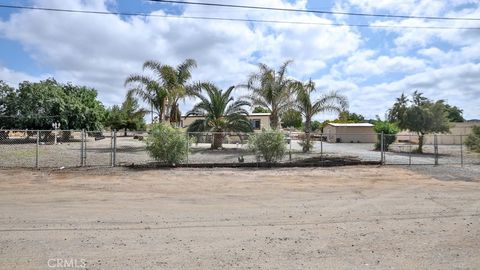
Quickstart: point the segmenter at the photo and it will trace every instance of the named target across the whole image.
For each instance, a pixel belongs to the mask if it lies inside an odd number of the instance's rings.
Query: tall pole
[[[39,146],[40,140],[39,142],[40,136],[40,132],[41,131],[37,130],[37,134],[36,147],[36,168],[39,168]]]
[[[323,160],[323,137],[324,139],[323,131],[320,136],[320,148],[321,154],[320,152],[321,160]]]
[[[117,144],[116,146],[117,142],[117,131],[118,130],[114,129],[113,138],[113,167],[117,166],[116,165],[116,150]]]
[[[385,162],[384,157],[384,133],[382,130],[381,137],[381,165],[384,165]]]
[[[463,168],[464,164],[463,149],[463,137],[464,136],[460,135],[460,143],[461,159],[461,165]]]
[[[81,139],[80,156],[80,166],[83,167],[84,165],[84,155],[83,157],[84,153],[84,131],[82,128],[81,133]]]
[[[186,148],[187,149],[186,154],[186,163],[188,166],[189,162],[189,145],[190,137],[188,131],[187,133]]]
[[[412,147],[411,134],[409,134],[409,166],[411,166],[412,162]]]
[[[292,151],[291,153],[292,149],[292,140],[291,131],[289,131],[289,160],[291,163],[292,159]]]
[[[110,160],[110,166],[113,167],[114,165],[113,157],[114,145],[114,134],[112,129],[111,132],[110,139],[111,143]]]

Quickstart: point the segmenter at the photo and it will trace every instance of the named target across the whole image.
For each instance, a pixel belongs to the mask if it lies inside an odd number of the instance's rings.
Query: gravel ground
[[[476,182],[440,181],[401,167],[360,167],[334,168],[300,168],[267,170],[185,169],[134,171],[123,168],[83,169],[56,171],[0,170],[0,269],[49,269],[49,259],[76,260],[80,269],[127,269],[437,269],[480,269],[480,182]]]
[[[421,166],[413,165],[411,166],[404,166],[406,169],[426,175],[440,180],[451,181],[459,181],[457,180],[466,181],[478,181],[480,174],[480,165],[464,165],[463,167],[456,165],[427,166]]]
[[[380,152],[373,150],[373,144],[353,143],[325,143],[315,142],[313,152],[306,154],[302,153],[298,141],[293,141],[291,146],[287,145],[288,150],[291,155],[292,160],[296,160],[318,156],[322,154],[330,156],[343,156],[356,157],[365,161],[380,161]],[[224,144],[225,150],[209,150],[210,144],[201,143],[191,145],[191,153],[188,158],[189,163],[237,163],[241,155],[245,162],[256,162],[256,157],[247,148],[246,144]],[[80,142],[69,142],[56,145],[39,145],[39,166],[56,168],[63,167],[74,167],[80,165]],[[35,167],[36,148],[34,143],[25,144],[0,144],[0,167]],[[118,137],[117,142],[116,160],[117,164],[141,164],[153,161],[145,150],[145,143],[129,137]],[[396,152],[386,152],[386,164],[434,164],[433,148],[430,144],[425,146],[425,155],[407,153],[410,149],[408,145],[395,145],[391,147]],[[87,154],[86,163],[90,166],[110,166],[111,154],[110,138],[96,141],[90,137],[87,144]],[[460,145],[440,145],[439,150],[439,164],[461,164]],[[480,155],[470,153],[464,148],[464,164],[480,164]],[[283,162],[288,162],[291,157],[288,153]]]

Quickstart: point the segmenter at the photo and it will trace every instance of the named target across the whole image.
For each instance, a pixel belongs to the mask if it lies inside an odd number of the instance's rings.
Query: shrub
[[[162,124],[154,124],[149,135],[146,139],[146,148],[149,153],[151,157],[158,161],[163,162],[167,164],[173,165],[181,162],[185,160],[188,154],[188,146],[190,142],[186,134],[179,129],[177,129],[168,124]]]
[[[310,151],[310,149],[312,149],[314,145],[314,142],[311,137],[309,140],[307,137],[304,137],[299,143],[299,144],[302,148],[302,151],[305,153]]]
[[[375,144],[375,149],[380,151],[381,147],[381,134],[383,131],[384,135],[384,151],[388,151],[389,146],[393,143],[394,143],[396,139],[396,135],[399,131],[398,127],[394,124],[387,121],[376,120],[374,124],[374,130],[377,134],[377,141]]]
[[[272,131],[262,131],[261,133],[253,135],[250,137],[248,145],[249,149],[254,152],[258,156],[262,156],[265,161],[270,163],[280,161],[284,156],[286,151],[285,138],[283,133],[279,131],[276,130]]]
[[[467,137],[465,141],[465,145],[472,151],[480,153],[480,126],[473,126],[472,131],[472,133]]]

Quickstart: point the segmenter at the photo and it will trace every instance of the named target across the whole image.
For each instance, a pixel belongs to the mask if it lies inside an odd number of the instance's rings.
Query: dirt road
[[[63,269],[69,269],[75,262],[76,269],[344,269],[480,269],[480,182],[442,181],[397,167],[345,167],[337,168],[254,170],[234,170],[220,169],[206,170],[190,169],[135,171],[124,169],[87,170],[50,172],[43,171],[0,170],[0,269]]]

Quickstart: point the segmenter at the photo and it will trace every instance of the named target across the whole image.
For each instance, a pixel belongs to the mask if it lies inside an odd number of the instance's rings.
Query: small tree
[[[348,111],[342,111],[339,115],[339,117],[335,120],[333,121],[336,123],[359,123],[366,122],[365,118],[363,115],[355,113],[352,113]]]
[[[302,125],[302,113],[294,109],[289,109],[284,113],[282,114],[281,119],[281,124],[282,128],[293,127],[299,129]]]
[[[465,142],[465,145],[472,151],[480,153],[480,126],[473,126],[472,128],[472,132],[467,138]]]
[[[411,103],[403,94],[389,111],[389,120],[396,123],[399,128],[403,130],[409,130],[418,134],[419,142],[417,152],[422,153],[423,149],[424,136],[428,133],[436,133],[434,132],[444,133],[449,131],[449,123],[446,112],[445,105],[443,100],[439,100],[435,102],[432,101],[423,96],[422,93],[415,91],[412,97]]]
[[[233,86],[224,91],[210,83],[200,83],[194,87],[199,90],[195,95],[200,101],[188,112],[186,117],[192,115],[203,116],[203,119],[198,119],[188,126],[187,132],[214,132],[211,148],[216,149],[222,148],[224,137],[224,132],[252,132],[253,130],[250,122],[247,117],[248,113],[245,107],[250,105],[247,101],[240,99],[235,100],[232,93],[234,89]]]
[[[146,140],[146,148],[152,158],[158,161],[171,165],[177,164],[185,160],[188,154],[188,146],[190,142],[185,133],[179,129],[177,129],[166,123],[161,123],[152,125],[151,133]]]
[[[348,106],[348,102],[347,97],[333,91],[329,93],[320,94],[317,100],[313,100],[313,94],[316,90],[315,83],[311,80],[305,83],[297,82],[294,85],[297,94],[295,108],[300,111],[305,118],[305,126],[304,130],[305,134],[305,138],[302,144],[303,152],[309,152],[313,145],[313,141],[310,138],[312,118],[317,114],[324,112],[339,112],[345,111]]]
[[[287,77],[287,67],[293,61],[285,61],[278,70],[273,69],[265,64],[259,64],[259,71],[250,75],[248,81],[245,85],[239,85],[250,90],[250,94],[246,97],[253,106],[260,106],[269,110],[270,114],[270,126],[272,129],[276,129],[280,128],[280,117],[285,111],[293,106],[294,97],[293,92],[293,80]]]
[[[284,157],[286,151],[285,138],[283,133],[277,130],[270,131],[263,131],[260,133],[250,136],[248,145],[249,149],[255,153],[258,157],[262,156],[265,161],[269,163],[276,162],[280,160]]]
[[[127,136],[127,130],[139,130],[145,128],[144,116],[147,111],[140,108],[138,102],[131,92],[128,92],[126,96],[125,100],[120,107],[115,105],[111,108],[107,110],[107,116],[104,124],[112,129],[118,129],[116,130],[124,129],[124,136]]]
[[[387,121],[383,121],[379,119],[377,119],[374,124],[374,130],[377,134],[377,142],[375,143],[375,147],[376,151],[381,149],[381,134],[383,131],[384,137],[384,144],[383,142],[384,151],[388,151],[390,145],[395,142],[396,138],[396,135],[399,131],[398,127],[394,124]]]
[[[256,106],[253,110],[252,113],[269,113],[270,111],[266,108],[260,106]]]

